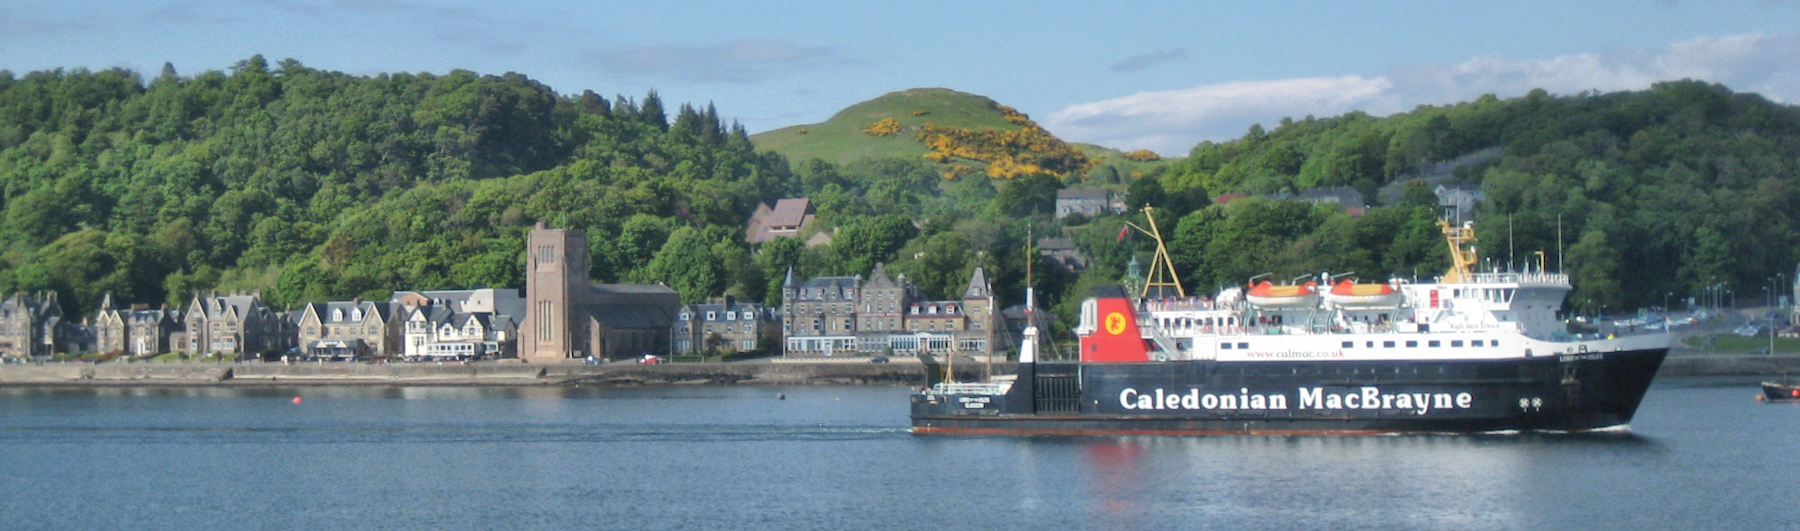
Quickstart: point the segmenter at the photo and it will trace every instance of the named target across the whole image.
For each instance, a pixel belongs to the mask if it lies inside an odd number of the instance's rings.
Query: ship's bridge
[[[1432,326],[1458,328],[1516,328],[1529,336],[1547,338],[1564,328],[1555,316],[1571,287],[1566,274],[1535,272],[1487,272],[1472,274],[1468,282],[1416,284],[1405,287],[1416,313],[1416,323]]]

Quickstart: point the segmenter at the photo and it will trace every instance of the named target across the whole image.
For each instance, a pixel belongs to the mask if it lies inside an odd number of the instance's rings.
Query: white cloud
[[[1114,99],[1072,105],[1051,114],[1044,124],[1063,139],[1125,149],[1148,148],[1167,155],[1184,154],[1201,140],[1219,141],[1240,137],[1250,125],[1259,123],[1270,128],[1283,117],[1332,116],[1358,110],[1377,115],[1391,114],[1426,104],[1452,104],[1488,94],[1513,98],[1538,87],[1559,95],[1591,90],[1608,91],[1641,90],[1658,81],[1688,78],[1723,84],[1735,91],[1759,93],[1776,102],[1800,101],[1800,72],[1789,66],[1800,62],[1800,32],[1776,35],[1750,34],[1720,37],[1700,37],[1670,44],[1658,49],[1637,49],[1603,53],[1580,53],[1533,61],[1481,56],[1456,64],[1420,65],[1395,69],[1374,78],[1354,75],[1213,84],[1178,90],[1141,93]]]

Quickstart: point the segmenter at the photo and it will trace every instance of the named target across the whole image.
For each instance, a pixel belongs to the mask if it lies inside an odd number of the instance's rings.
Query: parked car
[[[889,358],[882,356],[877,356],[870,359],[869,362],[873,364],[884,364],[890,362]]]
[[[656,356],[647,354],[640,359],[639,363],[646,365],[652,365],[661,363],[661,360]]]

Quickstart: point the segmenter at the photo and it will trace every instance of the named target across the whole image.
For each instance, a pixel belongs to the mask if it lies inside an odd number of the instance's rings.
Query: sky
[[[310,67],[359,75],[398,72],[442,74],[460,68],[483,74],[522,73],[570,96],[585,91],[638,98],[655,89],[667,106],[715,104],[721,116],[756,132],[825,120],[846,106],[911,87],[942,87],[982,95],[1018,109],[1060,138],[1125,150],[1150,149],[1166,156],[1183,156],[1199,142],[1238,139],[1254,123],[1272,129],[1282,118],[1327,117],[1360,110],[1378,116],[1494,95],[1513,98],[1540,87],[1554,94],[1640,90],[1663,80],[1700,79],[1788,104],[1800,102],[1800,0],[1697,1],[1668,0],[1571,2],[1559,0],[1369,2],[1037,1],[765,2],[636,1],[632,2],[353,0],[14,0],[0,4],[0,68],[18,75],[37,70],[129,68],[151,78],[168,62],[182,75],[221,70],[259,53],[273,63],[290,58]]]

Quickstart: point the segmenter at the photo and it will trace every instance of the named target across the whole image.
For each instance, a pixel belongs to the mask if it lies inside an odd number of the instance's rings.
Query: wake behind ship
[[[1036,325],[1025,329],[1018,372],[982,382],[934,384],[911,397],[912,431],[921,434],[1361,434],[1417,432],[1584,431],[1627,426],[1673,341],[1667,333],[1614,337],[1570,336],[1556,314],[1571,286],[1566,275],[1542,271],[1474,273],[1473,228],[1441,223],[1452,252],[1452,268],[1435,282],[1362,284],[1328,275],[1284,286],[1263,282],[1226,290],[1213,297],[1132,298],[1119,288],[1103,288],[1083,304],[1079,326],[1079,362],[1039,362]],[[1158,241],[1158,265],[1168,263],[1157,233]]]

